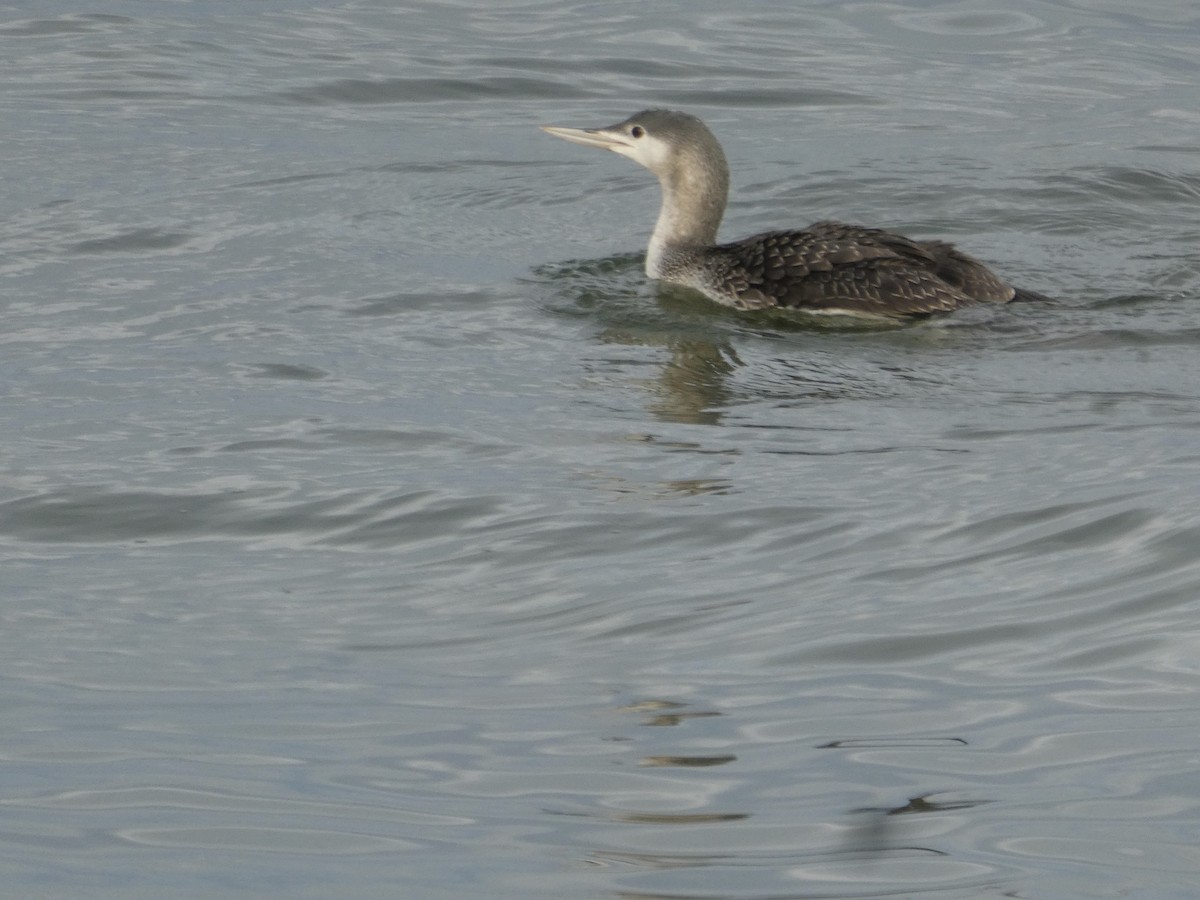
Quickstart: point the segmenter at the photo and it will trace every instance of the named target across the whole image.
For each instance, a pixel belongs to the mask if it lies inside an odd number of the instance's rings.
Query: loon
[[[1038,293],[1014,289],[976,259],[943,241],[917,241],[885,230],[827,221],[818,222],[804,229],[765,232],[730,243],[715,243],[727,201],[730,175],[724,151],[703,121],[684,112],[654,109],[640,112],[617,124],[600,128],[540,127],[551,135],[586,146],[611,150],[644,166],[660,180],[663,201],[646,253],[645,270],[649,278],[692,287],[716,302],[742,310],[789,308],[811,313],[893,318],[923,316],[981,303],[1006,303],[1015,299],[1045,299]]]

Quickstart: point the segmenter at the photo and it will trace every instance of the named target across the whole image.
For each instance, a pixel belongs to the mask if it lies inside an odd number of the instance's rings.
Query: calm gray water
[[[544,0],[306,6],[277,2],[72,3],[8,4],[0,21],[0,251],[4,435],[0,448],[0,882],[17,898],[382,897],[447,898],[1194,898],[1200,869],[1200,9],[1181,0],[563,3]],[[657,208],[657,185],[628,161],[547,138],[537,123],[600,125],[658,104],[702,114],[725,143],[735,174],[725,237],[834,217],[953,240],[1056,303],[978,310],[896,329],[852,329],[732,312],[644,281],[639,260]]]

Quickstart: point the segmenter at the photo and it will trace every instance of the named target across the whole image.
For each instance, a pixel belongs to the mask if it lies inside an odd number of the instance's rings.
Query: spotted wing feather
[[[735,305],[749,309],[775,306],[823,312],[839,311],[869,315],[904,316],[943,312],[979,302],[1008,302],[1014,292],[982,264],[948,244],[937,242],[918,242],[891,232],[823,221],[801,231],[770,232],[714,248],[709,262],[715,290],[734,298]]]
[[[1007,303],[1013,299],[1016,292],[1013,287],[1004,282],[984,264],[950,244],[938,241],[921,242],[921,247],[931,255],[935,263],[938,276],[948,283],[956,287],[977,302]]]

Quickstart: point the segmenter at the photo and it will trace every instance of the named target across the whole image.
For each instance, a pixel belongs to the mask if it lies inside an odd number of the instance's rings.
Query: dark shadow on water
[[[726,765],[736,761],[738,756],[730,754],[715,756],[647,756],[639,760],[639,765],[646,767],[663,767],[702,768]]]

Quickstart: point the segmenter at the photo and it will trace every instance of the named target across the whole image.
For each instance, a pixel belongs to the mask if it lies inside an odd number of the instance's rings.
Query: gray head
[[[701,120],[689,114],[670,110],[655,109],[642,111],[615,125],[588,129],[542,126],[548,133],[578,144],[611,150],[636,162],[653,172],[661,181],[667,206],[681,211],[672,227],[681,240],[712,241],[725,208],[729,182],[728,166],[720,144]]]
[[[655,109],[640,112],[617,124],[600,128],[579,129],[544,125],[542,129],[553,135],[575,143],[611,150],[644,166],[661,179],[666,179],[675,168],[706,169],[710,174],[724,173],[727,184],[727,166],[723,151],[713,134],[699,118],[683,112]]]

